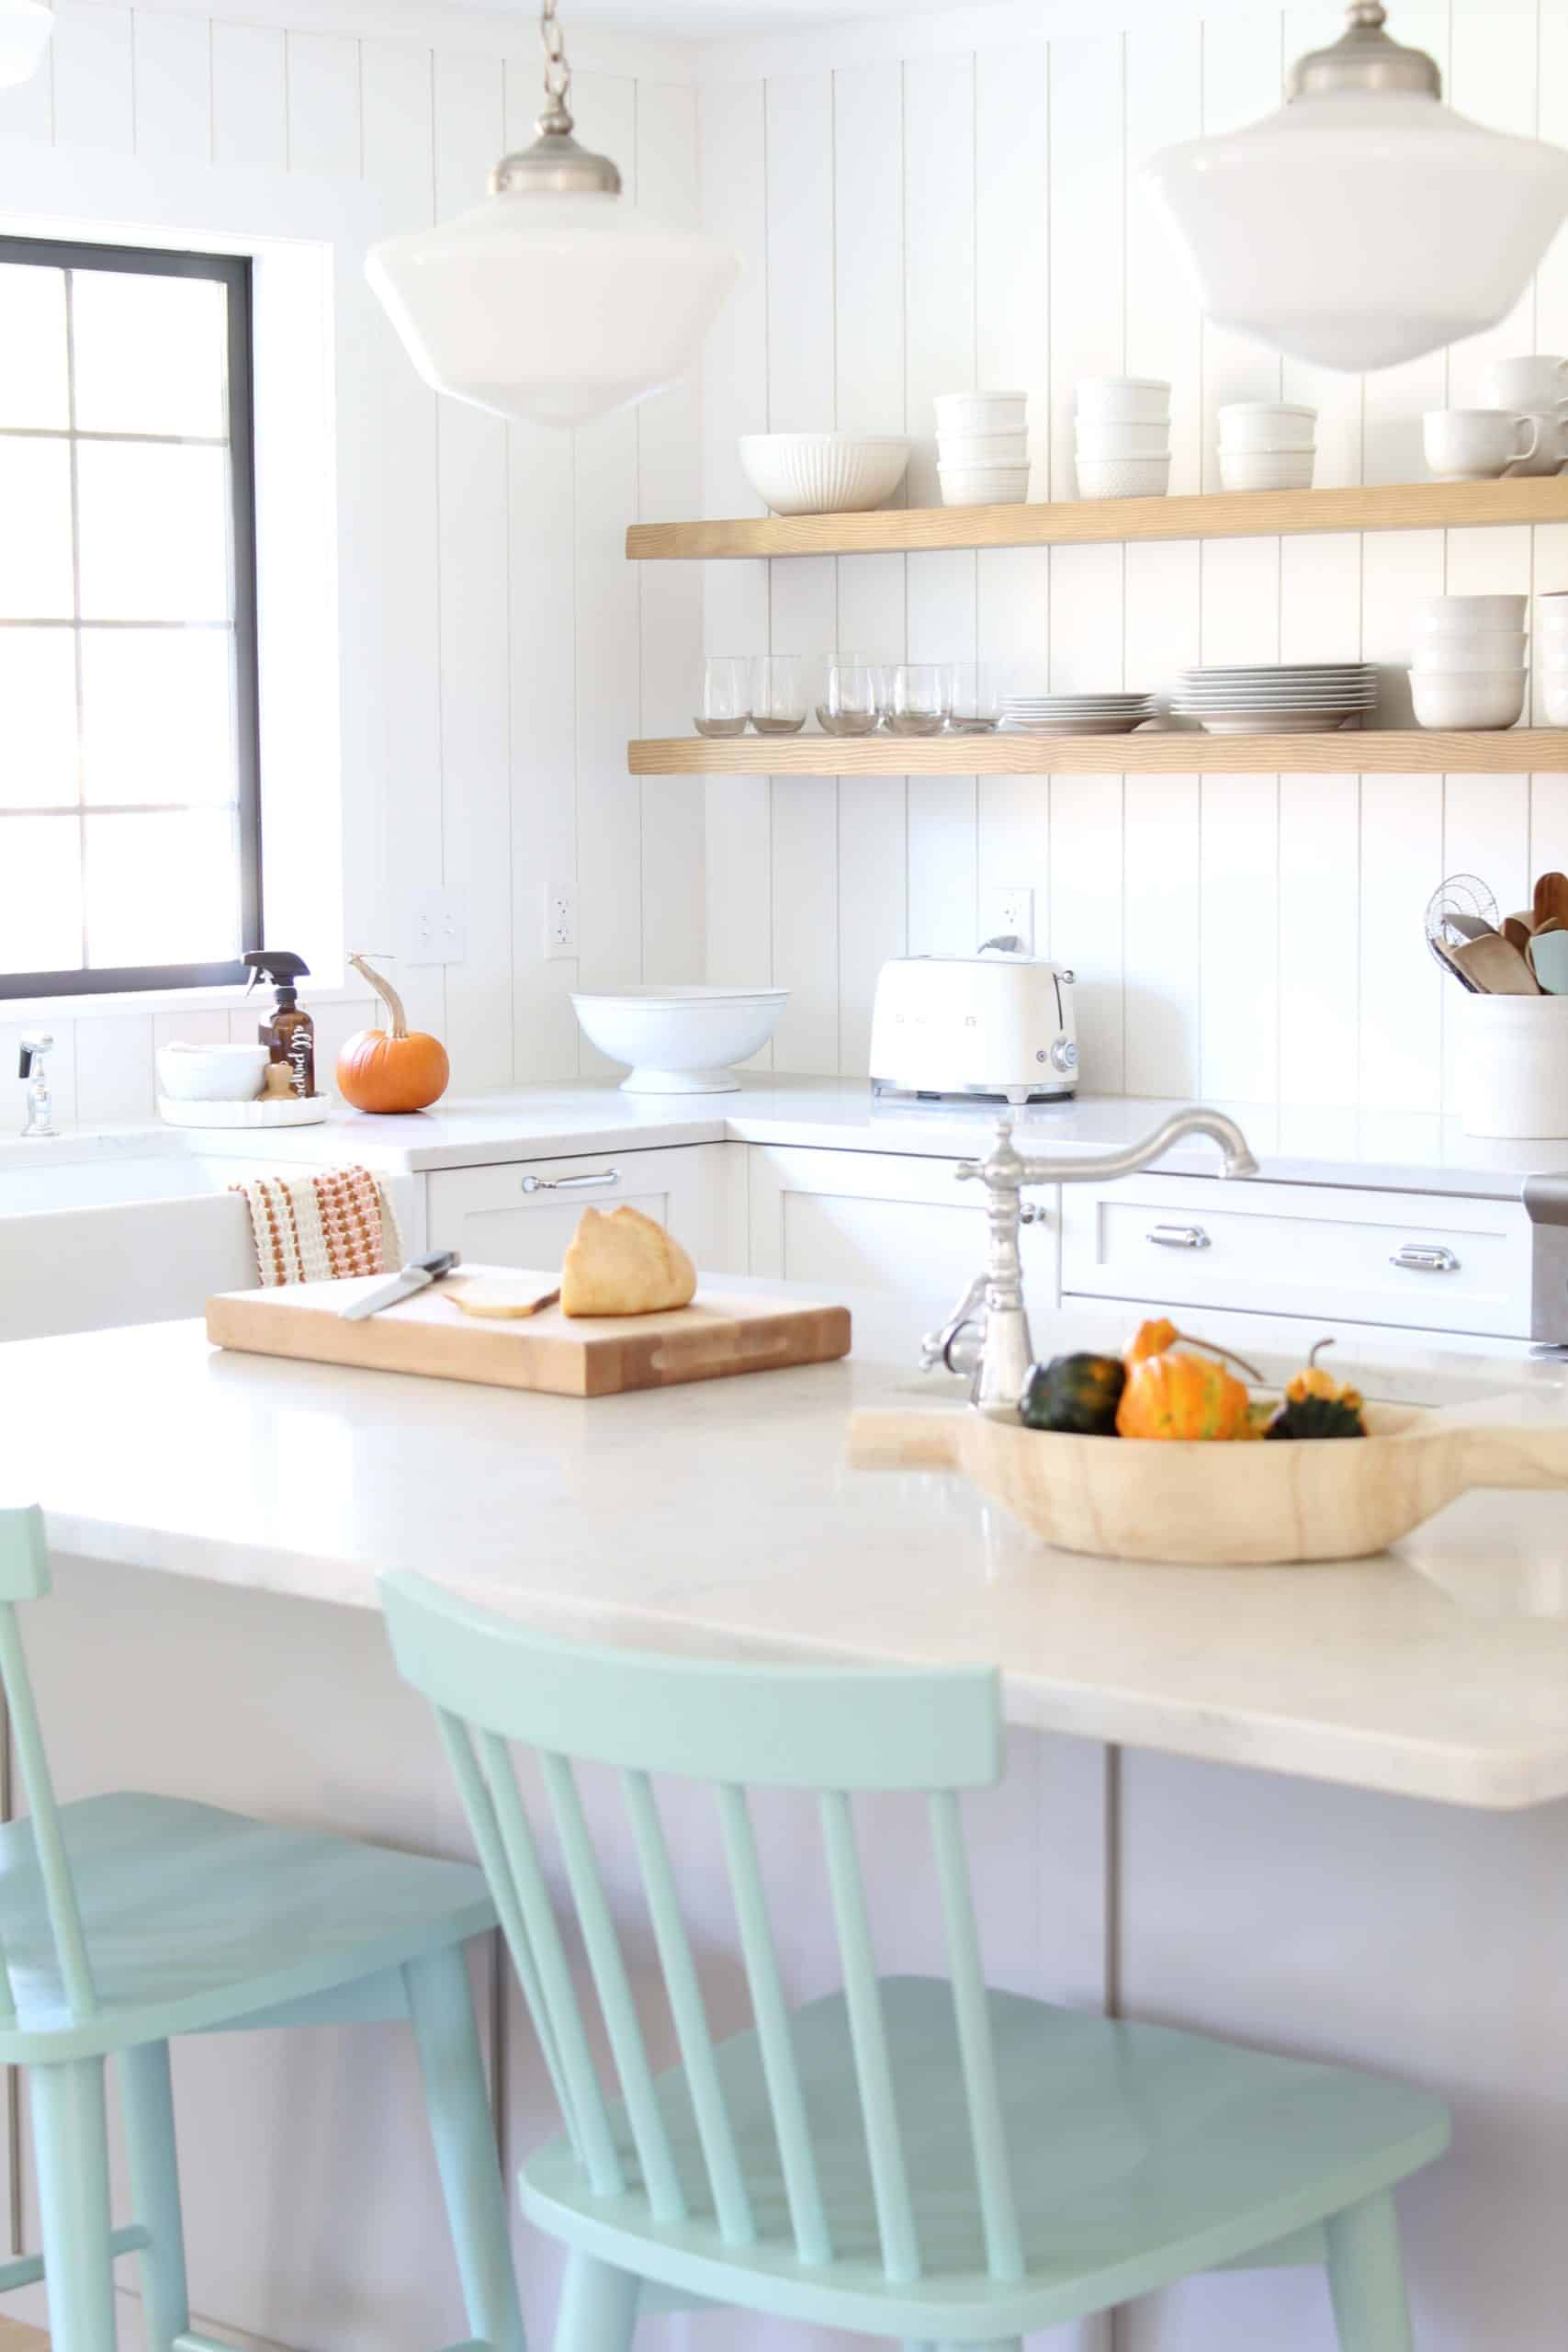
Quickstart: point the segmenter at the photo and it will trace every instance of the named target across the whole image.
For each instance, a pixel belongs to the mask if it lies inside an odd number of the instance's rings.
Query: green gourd
[[[1363,1437],[1367,1434],[1361,1394],[1352,1386],[1337,1381],[1315,1363],[1319,1351],[1334,1342],[1326,1339],[1313,1348],[1307,1367],[1288,1384],[1280,1408],[1264,1434],[1269,1439],[1314,1440]]]
[[[1059,1356],[1031,1368],[1020,1405],[1023,1425],[1036,1430],[1100,1436],[1115,1434],[1117,1410],[1126,1378],[1126,1367],[1120,1358],[1085,1352]]]

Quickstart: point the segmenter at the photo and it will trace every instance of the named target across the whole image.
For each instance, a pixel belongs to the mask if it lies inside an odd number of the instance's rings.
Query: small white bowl
[[[1015,432],[983,434],[938,433],[937,442],[939,463],[959,469],[1001,465],[1027,465],[1029,461],[1028,434],[1021,430]]]
[[[175,1041],[160,1048],[156,1059],[160,1092],[171,1101],[243,1102],[255,1100],[262,1092],[271,1049],[260,1044],[226,1044],[195,1045]]]
[[[1163,495],[1168,491],[1170,467],[1169,457],[1110,459],[1078,459],[1076,469],[1079,497],[1086,499],[1118,498]]]
[[[1418,627],[1413,640],[1412,666],[1425,673],[1491,671],[1527,667],[1528,633],[1521,632],[1440,629]]]
[[[939,467],[939,474],[943,502],[946,506],[957,506],[1025,503],[1028,495],[1030,469],[1027,465],[1012,467],[955,468]]]
[[[1124,377],[1097,377],[1079,379],[1076,388],[1076,410],[1079,421],[1161,423],[1168,420],[1171,388],[1167,380]]]
[[[740,435],[739,447],[743,469],[752,487],[776,514],[804,514],[870,511],[882,503],[896,490],[907,469],[912,443],[905,437],[862,437],[837,435],[772,434]]]
[[[1076,425],[1076,448],[1077,456],[1094,460],[1145,458],[1169,458],[1170,452],[1168,422],[1150,423],[1102,422],[1079,418]]]
[[[1419,725],[1432,729],[1501,729],[1516,724],[1523,711],[1528,673],[1520,670],[1434,673],[1410,672],[1410,681],[1415,715]]]
[[[1307,489],[1311,487],[1315,453],[1313,449],[1268,452],[1252,451],[1237,452],[1221,447],[1218,461],[1222,486],[1225,491],[1241,492]]]
[[[1027,394],[1020,391],[978,391],[934,396],[933,402],[938,431],[942,434],[987,435],[1025,431],[1027,423]]]
[[[771,1037],[791,992],[785,988],[741,989],[703,985],[649,986],[616,991],[572,993],[571,1001],[581,1026],[592,1043],[613,1060],[632,1065],[621,1091],[654,1094],[705,1094],[739,1091],[740,1081],[731,1065],[755,1054]]]
[[[1218,412],[1220,447],[1237,452],[1271,452],[1285,449],[1311,450],[1314,446],[1317,411],[1308,406],[1256,402],[1223,403]]]
[[[1517,632],[1525,628],[1529,598],[1525,594],[1438,595],[1418,599],[1412,611],[1413,624]]]

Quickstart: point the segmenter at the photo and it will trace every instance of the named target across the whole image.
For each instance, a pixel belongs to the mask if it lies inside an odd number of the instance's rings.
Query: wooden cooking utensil
[[[1501,926],[1502,935],[1522,954],[1528,954],[1529,942],[1533,931],[1533,910],[1506,916]]]
[[[1453,951],[1439,936],[1432,935],[1429,944],[1434,956],[1459,979],[1460,983],[1469,992],[1481,993],[1479,983],[1473,979],[1457,960]]]
[[[1568,876],[1560,871],[1552,870],[1542,874],[1536,882],[1533,901],[1534,920],[1533,928],[1539,931],[1550,917],[1568,925]]]
[[[1542,992],[1525,956],[1500,933],[1461,943],[1449,950],[1451,962],[1472,979],[1480,992],[1516,995],[1531,995]]]

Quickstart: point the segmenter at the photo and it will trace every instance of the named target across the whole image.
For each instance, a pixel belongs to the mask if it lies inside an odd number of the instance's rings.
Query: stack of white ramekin
[[[1311,487],[1314,461],[1316,410],[1307,406],[1258,402],[1235,402],[1220,406],[1219,469],[1223,489],[1235,492],[1301,489]]]
[[[1526,615],[1527,598],[1521,594],[1440,595],[1420,600],[1416,610],[1410,681],[1415,716],[1421,727],[1459,730],[1504,729],[1517,723],[1523,709],[1528,678]]]
[[[1080,379],[1077,387],[1076,469],[1079,496],[1089,499],[1162,495],[1168,491],[1170,464],[1169,421],[1170,384],[1165,380],[1125,377],[1101,377]]]
[[[1541,691],[1541,709],[1548,725],[1568,726],[1568,592],[1551,592],[1537,597],[1537,665]]]
[[[952,506],[1021,503],[1027,499],[1029,477],[1026,393],[1012,390],[935,395],[939,468],[943,503]]]

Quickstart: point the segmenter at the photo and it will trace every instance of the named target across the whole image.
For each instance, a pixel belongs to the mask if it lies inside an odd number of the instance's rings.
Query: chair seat
[[[1407,2177],[1448,2144],[1447,2110],[1424,2093],[1347,2070],[1275,2057],[1168,2029],[1104,2020],[1000,1992],[988,1996],[1025,2257],[1024,2279],[997,2283],[987,2274],[950,1986],[943,1980],[884,1979],[882,1995],[925,2275],[914,2283],[888,2283],[882,2270],[845,2001],[834,1995],[794,2013],[794,2036],[836,2257],[829,2275],[796,2261],[757,2039],[750,2030],[725,2041],[716,2055],[760,2235],[749,2247],[722,2244],[683,2076],[673,2069],[657,2086],[689,2208],[685,2222],[656,2225],[633,2198],[595,2198],[564,2141],[539,2151],[522,2169],[523,2207],[540,2227],[600,2258],[691,2293],[780,2315],[913,2338],[978,2339],[1024,2335],[1264,2247]],[[623,2151],[633,2144],[623,2110],[611,2115]],[[626,2154],[627,2188],[641,2191],[640,2171]]]
[[[83,2024],[72,2024],[56,1965],[30,1824],[23,1820],[0,1828],[0,1923],[17,2015],[15,2028],[0,2028],[0,2062],[76,2058],[231,2022],[374,1975],[492,1928],[497,1918],[479,1870],[318,1833],[267,1824],[203,1804],[152,1795],[113,1793],[61,1807],[62,1824],[101,2010]]]

